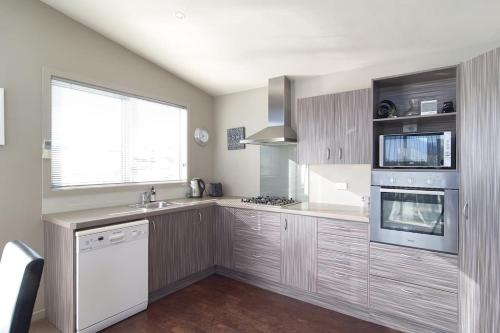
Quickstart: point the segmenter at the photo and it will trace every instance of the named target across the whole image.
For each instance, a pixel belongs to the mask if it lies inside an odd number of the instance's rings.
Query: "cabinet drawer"
[[[364,223],[348,221],[337,220],[329,219],[318,219],[318,232],[321,233],[350,237],[359,238],[367,240],[368,238],[368,223]]]
[[[318,270],[317,291],[319,294],[331,296],[343,301],[365,306],[368,304],[368,275],[364,273],[349,271],[326,265],[322,263],[318,263]]]
[[[280,233],[279,226],[277,229],[273,228],[259,227],[250,227],[247,225],[242,225],[237,223],[234,227],[235,237],[237,241],[242,241],[246,239],[259,240],[263,242],[272,243],[279,243],[280,237]]]
[[[251,210],[235,209],[235,218],[236,222],[235,226],[237,230],[247,231],[249,233],[262,233],[266,231],[277,231],[279,234],[280,228],[280,214],[278,213],[261,212],[259,211]]]
[[[280,282],[280,256],[272,253],[265,253],[257,251],[250,251],[247,249],[239,247],[241,248],[235,248],[234,259],[234,266],[236,270],[258,277],[267,279],[276,282]]]
[[[340,252],[351,253],[360,256],[368,256],[368,242],[366,239],[362,239],[347,237],[332,234],[318,233],[318,248],[320,249],[333,251]]]
[[[398,324],[404,324],[399,320],[404,319],[408,321],[408,329],[422,331],[428,329],[429,332],[457,332],[458,315],[457,304],[458,303],[457,294],[439,290],[396,281],[373,276],[370,276],[370,308],[373,315],[380,316],[382,321],[393,321]]]
[[[274,243],[270,243],[258,242],[254,240],[248,239],[238,241],[234,246],[235,253],[244,254],[255,256],[255,255],[264,257],[275,258],[279,261],[281,256],[280,242]]]
[[[356,272],[362,275],[368,275],[368,256],[360,256],[341,252],[329,251],[331,250],[318,249],[318,270],[323,269],[323,268],[337,271],[345,271]]]
[[[370,243],[370,274],[395,280],[456,293],[458,288],[458,256],[429,251],[376,243]]]

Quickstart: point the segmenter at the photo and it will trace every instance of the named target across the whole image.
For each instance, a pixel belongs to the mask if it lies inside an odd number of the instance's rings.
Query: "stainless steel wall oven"
[[[373,171],[372,176],[371,197],[371,241],[414,247],[450,253],[458,253],[458,207],[459,203],[458,186],[458,176],[456,172],[395,172]]]

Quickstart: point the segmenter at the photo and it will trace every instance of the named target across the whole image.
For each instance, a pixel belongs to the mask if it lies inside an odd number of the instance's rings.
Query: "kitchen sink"
[[[142,204],[137,204],[129,205],[130,207],[148,209],[156,209],[165,208],[168,206],[173,205],[170,203],[165,202],[167,201],[159,201],[155,202]]]

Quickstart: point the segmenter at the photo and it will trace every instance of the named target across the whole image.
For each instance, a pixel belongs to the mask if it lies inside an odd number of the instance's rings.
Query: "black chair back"
[[[21,241],[11,241],[6,244],[3,251],[0,263],[0,333],[28,333],[30,327],[34,304],[36,299],[44,264],[44,259],[38,254]]]

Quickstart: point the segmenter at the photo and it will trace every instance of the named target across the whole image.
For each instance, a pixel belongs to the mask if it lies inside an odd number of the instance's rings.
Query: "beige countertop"
[[[154,209],[137,208],[126,206],[118,206],[49,214],[42,216],[43,221],[56,224],[74,230],[83,229],[102,226],[110,224],[134,220],[143,219],[152,216],[198,208],[202,208],[216,205],[218,206],[276,212],[353,221],[369,223],[368,212],[363,210],[359,207],[312,203],[304,203],[283,207],[242,203],[240,198],[236,197],[230,197],[212,198],[208,197],[199,199],[191,198],[170,199],[166,201],[172,204],[164,208]]]

